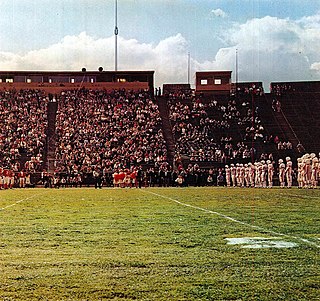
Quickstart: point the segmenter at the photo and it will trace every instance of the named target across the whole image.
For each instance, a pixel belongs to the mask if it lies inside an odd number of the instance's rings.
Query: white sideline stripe
[[[172,201],[180,205],[203,211],[207,213],[214,214],[236,223],[253,228],[254,229],[264,232],[276,235],[293,239],[298,240],[307,244],[320,248],[320,245],[317,244],[313,242],[303,238],[291,235],[285,234],[271,230],[258,226],[243,222],[231,217],[221,213],[196,206],[195,206],[181,202],[175,199],[165,196],[152,192],[148,191],[144,190],[149,193]]]
[[[19,200],[14,203],[1,208],[0,207],[0,211],[2,211],[11,207],[18,205],[20,203],[30,199],[39,195],[44,194],[43,192],[41,193],[39,193],[23,199]]]

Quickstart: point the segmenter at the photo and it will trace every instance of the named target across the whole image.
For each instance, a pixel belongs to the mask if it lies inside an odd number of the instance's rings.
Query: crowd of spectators
[[[144,186],[151,186],[149,187],[158,186],[160,187],[165,186],[174,186],[178,187],[191,186],[220,186],[224,185],[223,168],[202,168],[196,163],[190,164],[184,168],[181,163],[174,169],[169,168],[165,170],[161,169],[158,171],[153,168],[148,169],[143,175],[143,180]]]
[[[272,108],[274,112],[280,113],[281,111],[281,102],[277,99],[273,99],[272,104]]]
[[[294,92],[295,90],[292,86],[292,85],[285,83],[278,83],[276,84],[271,84],[270,87],[270,92],[275,95],[278,96],[282,96],[282,95],[287,93],[288,92]]]
[[[289,141],[285,142],[279,141],[277,145],[278,150],[292,150],[293,147],[291,142]]]
[[[0,92],[0,124],[1,128],[0,141],[0,166],[9,168],[15,171],[23,169],[30,172],[35,172],[41,170],[43,161],[44,150],[46,143],[47,115],[47,98],[43,91],[37,90],[26,89],[24,90],[5,90]],[[24,166],[21,166],[20,159],[23,154],[29,159]]]
[[[292,150],[292,143],[280,141],[278,137],[267,136],[259,116],[259,107],[251,102],[251,94],[258,95],[264,92],[257,86],[241,87],[241,97],[234,95],[224,100],[212,98],[198,97],[180,92],[167,94],[169,113],[175,144],[175,165],[171,166],[168,162],[166,144],[163,136],[160,113],[157,105],[149,92],[143,91],[114,90],[110,91],[81,89],[77,90],[67,90],[56,96],[58,107],[55,128],[55,138],[56,144],[54,164],[55,173],[52,177],[52,184],[56,181],[65,186],[70,185],[80,186],[84,183],[89,183],[88,178],[95,181],[95,175],[108,185],[112,185],[112,173],[143,166],[143,186],[161,186],[208,185],[222,183],[223,173],[219,170],[202,170],[197,163],[204,162],[211,163],[246,162],[256,159],[256,150],[253,143],[275,144],[279,150]],[[0,165],[17,173],[22,170],[29,174],[43,171],[48,123],[47,110],[48,98],[43,90],[0,91],[0,124],[2,129],[0,137]],[[186,157],[193,163],[184,168],[182,162],[182,157]],[[21,157],[29,158],[22,165]],[[268,154],[259,160],[270,159]],[[44,180],[48,176],[41,176]]]
[[[183,99],[181,100],[188,99],[189,99],[195,95],[191,89],[187,90],[187,89],[184,90],[180,89],[182,90],[173,91],[169,91],[165,92],[164,90],[165,96],[167,98],[169,98],[173,100],[177,99],[178,100]]]
[[[261,82],[257,82],[255,83],[238,83],[233,85],[231,92],[232,95],[236,95],[237,97],[241,97],[249,95],[262,96],[264,93],[263,85]]]
[[[175,94],[174,98],[168,98],[169,108],[169,115],[175,140],[175,147],[178,154],[190,157],[190,160],[197,162],[210,161],[223,163],[230,160],[243,159],[251,158],[255,151],[247,142],[256,141],[262,141],[265,136],[264,129],[258,114],[258,107],[252,105],[249,99],[244,98],[240,100],[234,97],[226,101],[219,101],[213,98],[207,99],[203,99],[195,97],[191,98],[186,101],[181,98],[179,99]]]
[[[167,161],[167,150],[161,127],[161,120],[158,108],[148,92],[140,91],[113,90],[108,92],[104,90],[89,90],[83,89],[79,91],[64,91],[59,98],[59,104],[56,121],[56,154],[55,169],[57,173],[78,174],[76,173],[91,174],[96,168],[100,172],[107,173],[116,169],[129,168],[134,165],[150,164],[158,168]]]

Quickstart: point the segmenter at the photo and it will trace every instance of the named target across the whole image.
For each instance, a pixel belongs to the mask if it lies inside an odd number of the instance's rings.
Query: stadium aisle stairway
[[[54,170],[54,166],[53,165],[55,158],[56,136],[55,132],[56,130],[56,116],[58,107],[58,103],[55,101],[50,101],[48,104],[48,121],[47,136],[46,143],[47,143],[45,151],[44,158],[45,166],[50,172]]]
[[[267,93],[265,97],[266,101],[265,104],[263,108],[264,118],[264,124],[271,128],[273,133],[277,133],[281,141],[289,141],[292,143],[294,150],[299,142],[299,140],[296,135],[287,119],[285,114],[282,112],[279,113],[272,110],[272,95],[268,94]]]
[[[168,151],[168,159],[170,164],[172,165],[173,163],[175,151],[175,145],[173,136],[171,123],[169,117],[169,111],[166,98],[162,96],[158,96],[156,99],[159,108],[160,116],[162,120],[162,127],[164,138],[166,142]]]

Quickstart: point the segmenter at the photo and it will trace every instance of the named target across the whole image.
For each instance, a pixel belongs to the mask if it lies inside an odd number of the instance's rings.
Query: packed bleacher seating
[[[151,98],[149,93],[141,91],[137,92],[121,90],[109,92],[98,90],[83,90],[77,91],[68,91],[62,92],[59,102],[59,108],[57,113],[56,132],[57,136],[56,159],[56,172],[71,174],[84,173],[92,173],[94,168],[111,171],[120,168],[128,168],[145,164],[149,164],[159,167],[167,160],[167,151],[160,124],[161,120],[157,106]]]
[[[0,125],[2,130],[0,140],[0,165],[17,171],[24,169],[30,172],[40,171],[42,169],[43,157],[46,140],[47,116],[47,99],[43,91],[25,89],[27,90],[7,90],[0,92]],[[22,167],[20,159],[23,154],[28,159]]]
[[[285,88],[278,86],[282,98],[275,93],[267,97],[258,83],[248,86],[240,84],[237,92],[227,97],[203,96],[179,91],[169,93],[163,97],[168,105],[169,132],[173,134],[174,166],[168,163],[168,142],[164,138],[164,122],[155,98],[145,91],[88,89],[66,90],[54,97],[58,108],[53,122],[55,137],[48,141],[49,96],[43,91],[38,89],[4,90],[0,93],[0,124],[2,128],[0,139],[0,182],[8,178],[7,188],[32,186],[32,175],[37,174],[37,183],[41,183],[48,187],[79,187],[93,183],[99,189],[102,184],[114,186],[114,176],[118,174],[124,175],[123,182],[118,187],[210,185],[226,185],[225,164],[243,164],[242,170],[248,162],[274,162],[287,156],[294,158],[299,145],[284,134],[289,132],[280,121],[284,114],[300,138],[299,125],[308,121],[312,123],[312,129],[302,135],[301,156],[305,153],[304,146],[317,149],[317,139],[310,139],[312,146],[306,144],[308,136],[312,137],[314,129],[319,128],[317,114],[319,106],[317,94],[308,93],[308,101],[302,101],[304,95],[298,93],[282,94]],[[51,159],[54,163],[54,170],[45,171],[49,143],[55,146]],[[270,124],[266,123],[271,114],[278,119],[278,125],[270,131]]]
[[[183,99],[191,97],[193,94],[194,96],[194,91],[191,89],[190,84],[164,84],[163,87],[163,93],[166,97],[175,98],[181,98]]]

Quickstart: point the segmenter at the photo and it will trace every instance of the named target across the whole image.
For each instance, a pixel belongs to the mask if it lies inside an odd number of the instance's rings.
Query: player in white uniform
[[[250,181],[250,185],[252,188],[255,187],[255,180],[256,166],[254,164],[250,163],[248,165],[250,170],[249,177]]]
[[[231,185],[231,170],[228,165],[225,165],[226,181],[227,187],[230,187]]]
[[[245,175],[245,168],[243,164],[240,164],[239,178],[240,184],[239,186],[242,187],[244,187]]]
[[[262,168],[262,164],[260,162],[256,162],[254,163],[256,168],[255,179],[255,186],[256,188],[260,188],[261,186],[261,178]]]
[[[285,187],[285,164],[284,164],[282,159],[279,159],[278,164],[279,162],[279,177],[280,187],[283,188]]]
[[[312,172],[311,168],[312,158],[310,154],[306,154],[305,156],[304,154],[304,159],[305,163],[304,168],[304,187],[306,188],[310,188],[311,186],[311,176]]]
[[[302,179],[302,187],[305,188],[307,187],[307,182],[306,167],[306,162],[308,154],[306,154],[302,156],[302,171],[301,175]]]
[[[268,168],[266,163],[263,159],[261,162],[261,187],[266,188],[267,186],[267,172]]]
[[[312,188],[317,188],[318,183],[319,171],[319,161],[317,157],[314,157],[312,160],[312,165],[311,167],[312,171],[311,178],[311,182]]]
[[[287,188],[291,188],[292,186],[292,162],[290,157],[286,157],[286,166],[285,171],[287,184]]]
[[[273,162],[272,164],[271,160],[267,160],[267,164],[268,178],[268,187],[271,188],[273,187],[273,179],[274,171]]]
[[[233,187],[236,187],[237,184],[236,179],[236,168],[233,163],[232,165],[231,163],[230,171],[231,169],[231,175],[232,183]]]
[[[303,178],[303,172],[304,166],[303,159],[301,158],[297,158],[297,177],[298,187],[299,189],[303,188],[304,183]]]
[[[245,185],[247,188],[250,187],[250,168],[249,166],[250,162],[249,164],[245,164],[244,166],[245,170],[244,181],[245,179]]]
[[[241,174],[241,168],[239,163],[237,163],[236,166],[236,182],[238,187],[242,186],[241,185],[240,172]]]

